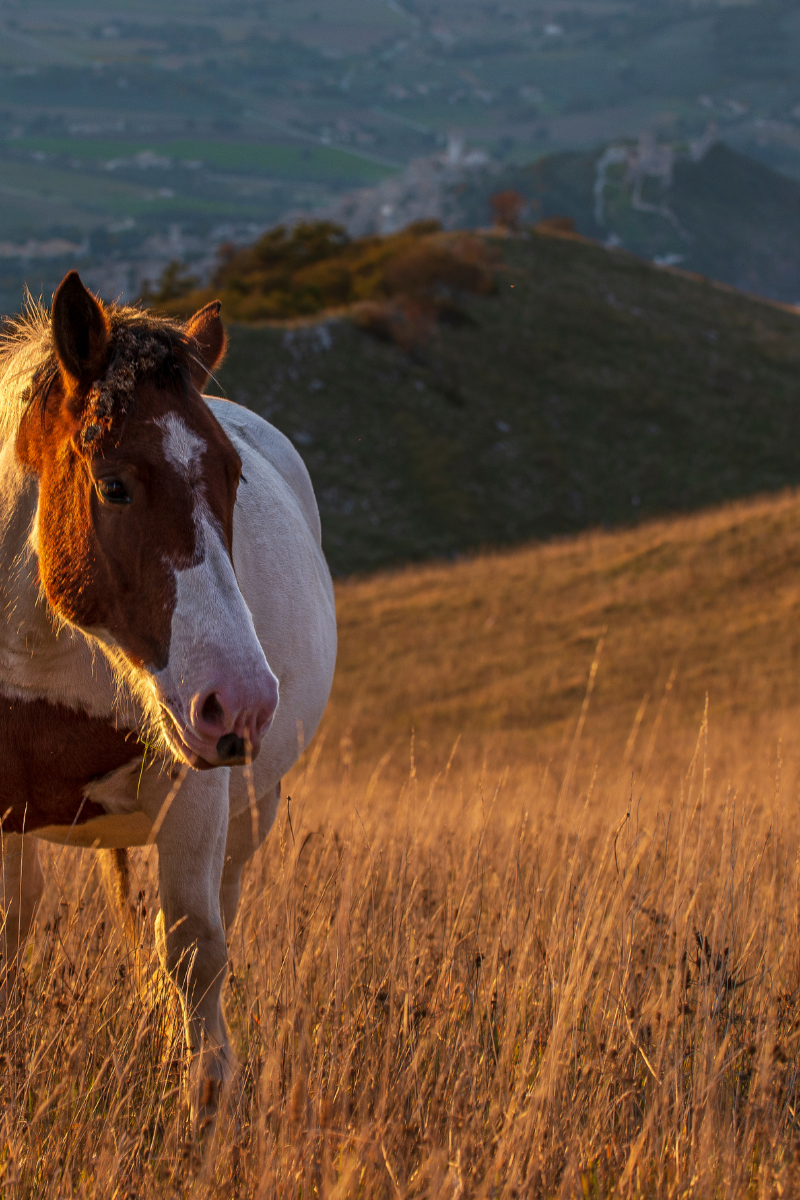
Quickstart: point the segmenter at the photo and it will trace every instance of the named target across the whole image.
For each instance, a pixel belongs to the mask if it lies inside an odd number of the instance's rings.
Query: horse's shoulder
[[[265,471],[265,477],[252,483],[270,484],[280,492],[284,488],[288,489],[292,499],[298,504],[317,543],[321,545],[321,528],[318,510],[309,473],[300,455],[290,439],[262,417],[248,409],[230,401],[205,397],[207,403],[244,460],[252,458],[253,452]],[[250,481],[245,468],[245,477]]]

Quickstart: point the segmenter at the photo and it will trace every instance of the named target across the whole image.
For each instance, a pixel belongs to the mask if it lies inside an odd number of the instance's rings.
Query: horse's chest
[[[108,810],[86,795],[86,789],[91,783],[141,757],[142,749],[134,732],[116,728],[111,721],[42,699],[22,700],[0,695],[0,815],[3,829],[8,832],[35,831],[48,826],[82,824],[102,815]]]

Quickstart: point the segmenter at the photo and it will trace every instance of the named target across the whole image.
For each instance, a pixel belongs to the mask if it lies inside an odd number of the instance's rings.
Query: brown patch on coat
[[[83,797],[85,786],[140,758],[145,751],[131,731],[117,728],[109,721],[45,700],[26,701],[0,696],[0,744],[3,748],[3,768],[0,774],[0,815],[5,833],[33,832],[46,826],[80,824],[94,817],[105,815],[105,808]]]

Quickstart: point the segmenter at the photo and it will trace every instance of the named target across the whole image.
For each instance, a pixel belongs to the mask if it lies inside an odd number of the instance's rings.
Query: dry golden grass
[[[404,748],[414,727],[418,762],[429,758],[432,770],[457,734],[471,759],[488,757],[495,767],[543,765],[553,756],[564,756],[583,697],[596,644],[603,637],[602,660],[584,736],[584,759],[620,757],[640,704],[649,697],[645,717],[651,717],[673,672],[675,676],[668,713],[671,741],[677,733],[690,753],[709,691],[712,715],[748,727],[762,715],[800,704],[800,497],[790,492],[781,497],[746,502],[685,518],[655,522],[629,531],[599,532],[542,545],[356,580],[337,586],[341,646],[333,697],[323,728],[334,742],[352,730],[356,758],[367,771],[395,738]]]
[[[288,783],[291,800],[249,872],[233,941],[226,1010],[242,1065],[240,1083],[203,1162],[190,1141],[180,1089],[182,1047],[169,991],[136,989],[132,958],[106,914],[89,854],[49,849],[49,886],[26,967],[21,1021],[4,1029],[0,1195],[11,1197],[241,1197],[790,1196],[800,1187],[800,927],[797,722],[800,499],[792,495],[669,523],[347,583],[339,587],[341,667],[322,732]],[[142,853],[135,860],[147,908],[153,910],[153,862]],[[141,919],[145,974],[156,980],[149,913]]]

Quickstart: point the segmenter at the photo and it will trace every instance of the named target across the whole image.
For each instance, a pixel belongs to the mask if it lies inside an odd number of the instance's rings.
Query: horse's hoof
[[[206,1078],[202,1083],[198,1106],[193,1124],[196,1131],[197,1139],[202,1142],[207,1139],[209,1135],[213,1133],[219,1109],[222,1089],[219,1081],[211,1078]]]
[[[231,1053],[206,1047],[197,1055],[190,1071],[190,1103],[192,1128],[197,1141],[204,1142],[213,1134],[218,1113],[236,1073]]]

